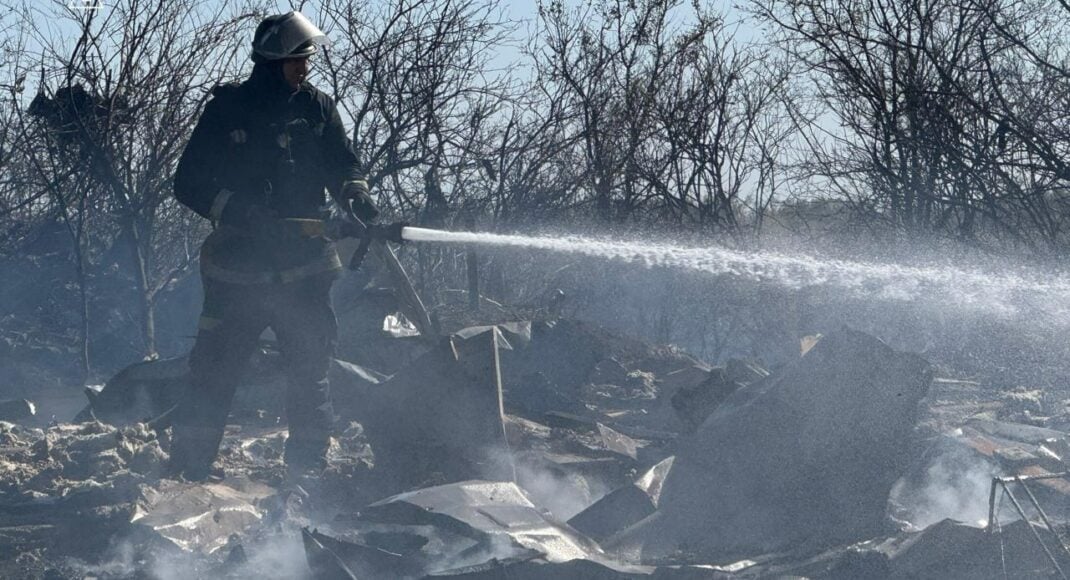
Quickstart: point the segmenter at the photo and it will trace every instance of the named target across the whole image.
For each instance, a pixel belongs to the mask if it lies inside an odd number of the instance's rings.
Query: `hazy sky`
[[[502,12],[500,17],[514,24],[513,42],[496,47],[490,64],[492,69],[523,76],[526,63],[519,49],[525,42],[536,24],[537,16],[537,0],[500,0],[498,4]],[[55,18],[64,9],[64,5],[73,6],[95,1],[104,11],[131,0],[27,0],[27,6],[39,17],[51,36],[63,39],[63,44],[73,44],[77,37],[77,27],[67,18]],[[318,20],[316,14],[319,0],[300,1],[274,0],[276,12],[281,13],[291,10],[293,6],[304,5],[303,11],[314,21]],[[725,12],[730,22],[739,20],[739,12],[732,8],[731,0],[713,0]],[[691,17],[691,2],[682,1],[675,18],[679,23]],[[242,7],[244,0],[207,0],[222,7],[227,5]],[[750,36],[752,28],[740,25],[736,30],[737,39],[743,40]],[[566,6],[579,7],[587,3],[579,0],[565,0]],[[32,39],[27,39],[27,47],[32,51],[37,43]],[[367,0],[368,4],[374,6],[387,0]]]
[[[516,44],[522,44],[528,35],[537,18],[537,0],[499,0],[502,16],[515,24],[515,34]],[[29,0],[28,5],[44,19],[51,20],[51,27],[61,34],[65,28],[69,27],[74,35],[74,27],[60,19],[50,18],[57,8],[62,8],[64,3],[71,7],[85,3],[99,5],[103,10],[131,0]],[[293,6],[304,5],[303,11],[315,21],[316,15],[317,0],[300,1],[274,0],[277,12],[281,13],[291,10]],[[519,56],[514,48],[506,46],[501,49],[498,60],[507,66]],[[715,0],[715,4],[724,10],[730,21],[737,19],[739,12],[734,9],[730,0]],[[244,2],[240,0],[208,0],[212,4],[241,6]],[[680,9],[680,18],[687,18],[686,14],[691,11],[690,2],[684,1]],[[580,6],[587,3],[580,0],[565,0],[566,6]],[[367,0],[367,4],[374,5],[383,3],[387,0]],[[747,37],[747,29],[744,27],[736,31]]]

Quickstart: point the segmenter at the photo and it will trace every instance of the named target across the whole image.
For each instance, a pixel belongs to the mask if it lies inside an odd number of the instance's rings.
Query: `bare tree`
[[[1057,133],[1060,103],[1070,91],[1050,77],[1051,69],[1029,64],[1006,31],[1010,21],[1001,22],[992,15],[1018,3],[993,0],[982,6],[973,0],[855,2],[851,0],[821,0],[794,2],[758,0],[752,4],[757,15],[780,29],[782,45],[799,66],[799,76],[812,82],[812,97],[824,110],[805,127],[810,156],[806,176],[834,190],[864,223],[913,232],[936,232],[976,241],[989,235],[1034,246],[1037,240],[1056,245],[1063,234],[1061,214],[1052,204],[1062,187],[1061,150],[1067,141]],[[1016,12],[1012,28],[1017,30],[1044,21],[1042,10],[1028,14]]]
[[[739,43],[721,15],[708,6],[694,2],[686,19],[679,16],[686,8],[679,1],[651,0],[640,2],[606,1],[568,10],[561,2],[551,2],[540,8],[542,50],[535,57],[543,81],[562,87],[572,129],[579,139],[579,151],[573,155],[584,166],[583,193],[600,214],[622,220],[648,214],[733,230],[739,227],[738,213],[742,208],[741,191],[761,167],[769,167],[774,157],[755,155],[759,130],[773,130],[771,111],[779,105],[778,94],[784,82],[784,71],[754,47]],[[762,188],[770,186],[767,174]]]
[[[45,23],[49,14],[23,7],[19,28],[27,32],[28,46],[34,47],[16,67],[16,77],[41,76],[37,96],[26,107],[28,115],[19,115],[20,147],[28,159],[36,193],[58,205],[72,232],[83,296],[88,257],[83,239],[89,210],[100,212],[102,225],[96,234],[108,248],[97,256],[125,257],[135,285],[142,349],[146,357],[156,357],[155,305],[162,291],[193,264],[192,241],[197,236],[172,199],[170,177],[209,88],[237,72],[243,28],[252,22],[252,15],[233,14],[215,4],[198,0],[140,0],[83,12],[57,2],[50,17],[64,20],[78,33],[72,44]],[[18,95],[11,95],[16,106],[25,105]]]
[[[497,83],[487,64],[506,32],[496,2],[481,0],[395,0],[378,4],[345,0],[327,0],[320,8],[324,31],[339,39],[323,59],[322,71],[327,87],[353,125],[354,147],[366,167],[372,185],[384,193],[382,205],[403,213],[413,213],[420,207],[424,176],[428,168],[470,164],[466,150],[467,133],[485,119],[487,110],[500,96],[503,86]]]

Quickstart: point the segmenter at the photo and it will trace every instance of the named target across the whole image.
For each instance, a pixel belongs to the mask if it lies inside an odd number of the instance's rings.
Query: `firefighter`
[[[327,38],[299,11],[267,17],[256,29],[252,45],[254,68],[245,83],[216,86],[181,158],[173,181],[178,200],[213,223],[214,229],[200,249],[204,302],[196,341],[189,358],[191,383],[175,414],[169,472],[174,476],[196,481],[210,476],[238,380],[267,326],[276,334],[288,382],[286,405],[289,427],[284,459],[291,475],[323,469],[333,415],[329,397],[328,371],[338,331],[328,292],[342,267],[334,245],[317,226],[326,218],[326,192],[367,222],[378,213],[333,101],[306,81],[310,59]]]

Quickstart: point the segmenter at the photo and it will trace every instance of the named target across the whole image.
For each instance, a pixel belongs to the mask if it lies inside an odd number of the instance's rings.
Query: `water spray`
[[[539,250],[641,264],[646,267],[666,267],[773,283],[789,289],[830,286],[863,298],[900,301],[908,301],[925,298],[940,298],[952,304],[1008,315],[1016,313],[1016,305],[1024,302],[1042,306],[1050,313],[1066,315],[1065,305],[1070,304],[1070,279],[1064,276],[1032,276],[970,268],[939,266],[915,266],[824,258],[815,256],[764,251],[746,252],[718,246],[686,247],[640,241],[600,239],[581,236],[550,237],[472,232],[455,232],[407,226],[401,228],[400,237],[409,242],[475,245]]]

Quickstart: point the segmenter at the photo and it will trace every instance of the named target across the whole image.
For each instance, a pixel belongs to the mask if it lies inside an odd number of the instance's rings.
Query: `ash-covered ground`
[[[714,367],[673,347],[648,344],[587,322],[565,318],[529,318],[503,310],[453,313],[439,337],[412,336],[383,305],[370,300],[358,314],[367,324],[348,329],[331,375],[337,422],[327,471],[295,481],[286,479],[281,455],[286,436],[282,377],[271,341],[266,339],[238,396],[218,462],[226,477],[201,484],[161,478],[169,447],[168,411],[181,396],[187,370],[184,358],[138,363],[86,393],[89,405],[70,417],[44,416],[22,398],[0,404],[0,578],[997,578],[1059,578],[1070,566],[1063,536],[1070,513],[1070,482],[1061,476],[1070,457],[1070,401],[1044,389],[1007,390],[963,378],[857,330],[838,328],[801,340],[797,355],[772,369],[760,360],[733,359]]]

